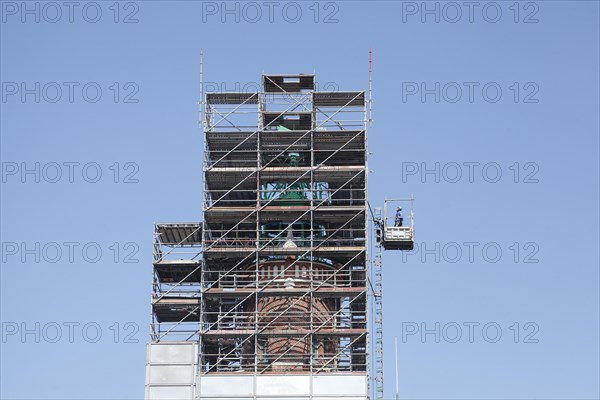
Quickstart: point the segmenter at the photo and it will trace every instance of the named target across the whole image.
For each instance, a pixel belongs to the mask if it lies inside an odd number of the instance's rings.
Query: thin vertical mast
[[[369,127],[372,127],[373,122],[372,105],[372,71],[373,73],[372,64],[372,50],[370,47],[369,52],[369,101],[368,99],[369,105]]]
[[[398,371],[398,352],[397,337],[395,337],[395,385],[396,391],[395,400],[399,400]]]
[[[200,87],[199,94],[200,92],[199,106],[198,123],[200,128],[202,129],[203,117],[202,118],[203,102],[203,51],[201,47],[200,52]]]

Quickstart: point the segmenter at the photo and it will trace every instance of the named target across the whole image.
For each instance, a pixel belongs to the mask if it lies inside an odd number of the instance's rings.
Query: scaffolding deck
[[[159,239],[162,244],[173,245],[200,245],[202,242],[202,225],[198,223],[165,223],[163,224],[156,224],[157,232],[160,236]]]

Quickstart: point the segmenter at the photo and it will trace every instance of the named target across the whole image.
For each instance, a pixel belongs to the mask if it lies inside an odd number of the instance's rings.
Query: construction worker
[[[397,207],[396,209],[395,222],[395,226],[397,227],[401,227],[403,224],[402,208],[403,207]]]

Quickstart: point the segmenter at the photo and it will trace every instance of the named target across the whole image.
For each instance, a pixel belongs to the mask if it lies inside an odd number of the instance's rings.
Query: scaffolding
[[[153,341],[195,342],[198,347],[196,387],[202,387],[201,380],[214,375],[347,375],[367,376],[373,363],[374,398],[383,399],[383,357],[381,247],[378,243],[373,271],[368,267],[369,217],[367,198],[367,103],[364,91],[342,92],[324,92],[316,90],[315,75],[262,75],[261,91],[253,93],[238,92],[206,93],[203,102],[204,160],[203,219],[201,223],[154,225],[154,268],[151,335]],[[376,325],[375,336],[376,354],[374,360],[369,359],[369,324],[374,321]],[[369,316],[369,297],[374,298],[375,315]]]
[[[315,75],[263,75],[261,93],[212,93],[205,95],[204,126],[205,138],[203,218],[203,265],[201,277],[200,320],[201,374],[220,373],[367,372],[367,222],[366,205],[367,177],[365,92],[315,92]]]
[[[153,342],[160,342],[166,338],[171,341],[183,341],[198,340],[200,325],[200,299],[202,232],[202,225],[198,223],[163,223],[154,225],[153,243],[153,270],[152,293],[151,338]]]

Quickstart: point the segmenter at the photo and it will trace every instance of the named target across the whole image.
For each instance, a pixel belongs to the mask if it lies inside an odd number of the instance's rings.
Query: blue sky
[[[394,397],[394,336],[399,338],[399,397],[410,399],[599,399],[599,175],[599,5],[597,1],[476,2],[470,7],[461,2],[274,2],[229,3],[192,1],[76,2],[72,11],[62,3],[1,1],[1,57],[2,260],[1,273],[1,397],[8,399],[138,399],[143,397],[145,345],[149,337],[152,223],[200,220],[202,136],[197,123],[200,47],[204,50],[204,83],[230,90],[259,82],[261,73],[316,73],[318,83],[345,91],[368,88],[368,49],[374,52],[374,124],[370,132],[370,203],[381,206],[384,198],[414,195],[418,251],[384,253],[386,399]]]

